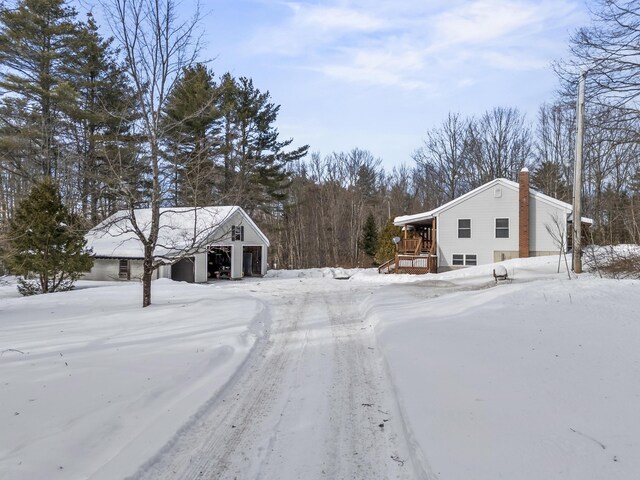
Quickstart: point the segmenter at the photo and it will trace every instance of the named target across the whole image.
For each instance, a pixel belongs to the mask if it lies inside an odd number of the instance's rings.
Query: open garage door
[[[245,276],[260,276],[262,273],[262,247],[258,246],[243,246],[243,272]]]
[[[186,257],[171,265],[171,279],[175,281],[183,281],[191,283],[195,282],[194,281],[194,257]]]
[[[207,272],[209,280],[224,278],[230,278],[231,274],[231,260],[232,247],[228,246],[210,246],[208,249],[207,265],[208,263]]]

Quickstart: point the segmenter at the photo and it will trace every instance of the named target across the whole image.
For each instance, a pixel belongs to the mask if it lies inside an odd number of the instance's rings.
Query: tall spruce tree
[[[77,36],[76,11],[67,5],[65,0],[20,0],[14,8],[3,8],[0,13],[0,89],[8,94],[1,101],[3,115],[12,111],[18,115],[14,118],[5,116],[3,137],[12,132],[14,139],[1,138],[0,143],[15,142],[19,144],[22,151],[30,157],[20,162],[21,174],[27,175],[58,176],[58,161],[61,155],[58,136],[63,120],[61,113],[67,111],[75,95],[66,70],[67,66],[73,63],[75,54],[73,46]],[[20,128],[23,121],[27,128]]]
[[[78,223],[62,203],[57,183],[47,176],[45,179],[35,184],[28,196],[17,207],[14,216],[9,222],[6,251],[3,252],[4,261],[9,270],[20,277],[18,289],[23,294],[46,293],[70,289],[80,274],[91,269],[93,260],[85,249],[86,242],[82,231],[76,228]]]
[[[367,217],[363,226],[362,236],[360,241],[361,247],[365,254],[371,257],[375,257],[378,247],[378,232],[374,215],[370,212]]]
[[[167,145],[166,154],[169,164],[168,180],[169,188],[168,203],[177,206],[204,206],[214,203],[215,163],[213,148],[216,142],[220,123],[219,119],[220,115],[216,102],[219,92],[212,73],[201,63],[184,69],[182,75],[168,96],[164,119],[167,136]]]
[[[286,190],[290,182],[288,166],[291,162],[306,156],[309,147],[307,145],[285,152],[294,139],[280,140],[275,124],[280,107],[272,103],[269,92],[262,92],[254,86],[251,78],[241,77],[236,80],[229,75],[224,75],[221,82],[220,109],[222,116],[220,151],[223,157],[224,181],[221,194],[250,212],[257,210],[269,210],[273,203],[281,202],[286,196]]]
[[[116,207],[117,199],[113,194],[114,182],[126,181],[131,184],[139,183],[143,172],[135,166],[136,150],[136,139],[132,133],[136,113],[133,94],[123,69],[117,60],[117,54],[111,45],[112,39],[102,37],[93,16],[89,13],[86,24],[79,26],[75,46],[77,55],[66,70],[76,92],[74,102],[68,111],[72,124],[69,130],[77,160],[76,175],[78,184],[74,185],[83,214],[94,225],[104,216],[111,213]]]

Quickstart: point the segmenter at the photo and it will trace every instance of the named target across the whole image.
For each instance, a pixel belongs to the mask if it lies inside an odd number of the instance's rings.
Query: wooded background
[[[453,112],[417,140],[414,156],[389,171],[364,145],[347,152],[313,152],[309,146],[296,146],[293,139],[281,139],[276,126],[280,107],[249,78],[214,74],[209,65],[197,61],[198,49],[193,49],[193,59],[167,78],[171,83],[158,108],[160,116],[149,116],[139,94],[151,86],[136,83],[120,37],[107,38],[90,14],[84,19],[64,0],[25,0],[1,7],[0,18],[0,233],[36,180],[49,176],[57,181],[65,204],[88,228],[119,209],[150,205],[153,179],[158,178],[161,206],[241,205],[271,239],[270,264],[279,268],[371,265],[373,260],[364,225],[370,215],[378,232],[395,216],[429,210],[499,176],[514,180],[522,166],[530,168],[533,188],[570,203],[573,187],[576,82],[581,69],[588,69],[584,172],[584,215],[594,219],[592,233],[595,244],[640,243],[640,155],[640,109],[640,7],[637,1],[596,1],[591,25],[576,32],[571,40],[572,58],[555,63],[559,94],[542,105],[534,118],[528,118],[514,107],[497,106],[476,117]],[[157,175],[150,171],[149,156],[160,158]]]

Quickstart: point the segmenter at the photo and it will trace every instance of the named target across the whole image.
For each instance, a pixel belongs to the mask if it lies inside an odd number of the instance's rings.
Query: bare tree
[[[532,150],[531,133],[523,115],[515,108],[496,107],[484,113],[480,118],[470,122],[467,137],[467,149],[470,160],[474,188],[494,179],[502,177],[516,181],[518,172],[531,161]]]
[[[559,255],[557,272],[560,273],[561,260],[564,258],[564,260],[569,280],[571,280],[571,277],[569,265],[566,254],[567,240],[567,223],[566,218],[562,218],[558,215],[554,213],[551,217],[550,222],[545,224],[545,227],[559,251]]]
[[[163,199],[163,191],[161,183],[162,141],[165,135],[162,118],[168,95],[183,68],[194,64],[200,47],[200,37],[197,30],[200,18],[198,9],[188,20],[181,20],[174,0],[105,0],[104,7],[116,43],[125,55],[125,71],[131,82],[135,99],[140,115],[139,125],[144,145],[143,159],[148,169],[150,186],[148,203],[151,210],[151,216],[148,228],[144,228],[136,221],[135,208],[139,199],[131,188],[122,188],[121,192],[125,197],[130,227],[142,244],[144,249],[143,272],[143,308],[151,304],[151,283],[153,271],[157,266],[154,259],[160,225],[160,209]]]
[[[465,151],[466,123],[458,113],[450,113],[440,126],[428,131],[423,146],[413,154],[413,158],[417,165],[425,172],[431,172],[436,190],[437,204],[452,200],[460,195],[466,189],[465,180],[465,174],[468,168],[465,162]]]
[[[575,142],[575,105],[568,105],[561,102],[550,104],[544,104],[539,108],[534,155],[536,163],[532,177],[532,184],[535,188],[552,197],[565,201],[570,201],[571,193],[571,185],[573,181],[573,166]]]
[[[592,24],[577,31],[573,36],[570,43],[573,58],[568,61],[556,63],[555,69],[570,90],[575,87],[580,70],[588,70],[587,83],[587,102],[611,105],[625,112],[637,116],[640,105],[640,78],[638,74],[640,67],[640,4],[635,0],[595,0],[592,12]]]

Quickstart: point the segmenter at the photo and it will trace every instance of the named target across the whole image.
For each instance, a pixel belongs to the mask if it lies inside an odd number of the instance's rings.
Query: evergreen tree
[[[30,193],[17,207],[13,218],[9,220],[7,239],[8,245],[4,253],[5,264],[11,272],[22,277],[19,281],[19,291],[24,295],[39,293],[46,293],[70,289],[73,283],[82,273],[90,270],[93,263],[91,256],[84,250],[86,242],[82,232],[75,228],[77,222],[62,203],[57,184],[47,176],[43,181],[36,183]]]
[[[3,8],[0,13],[0,89],[8,93],[1,102],[6,105],[21,101],[26,108],[18,118],[4,118],[5,126],[21,139],[15,139],[24,146],[29,145],[32,156],[29,163],[35,166],[36,172],[30,171],[22,172],[27,175],[57,176],[60,147],[57,140],[61,122],[61,112],[67,111],[74,97],[75,93],[65,70],[69,64],[73,64],[75,52],[73,46],[77,36],[76,11],[66,5],[64,0],[20,0],[15,9]],[[30,112],[26,130],[19,128],[26,112]],[[4,135],[8,133],[5,127]]]
[[[549,161],[543,161],[532,171],[531,182],[533,187],[545,194],[563,201],[570,201],[571,191],[564,181],[560,164]]]
[[[219,112],[216,106],[216,99],[219,94],[212,73],[202,63],[184,69],[182,76],[174,86],[168,97],[164,120],[167,134],[167,156],[170,167],[168,183],[170,187],[169,196],[169,203],[176,206],[205,206],[213,203],[214,181],[215,172],[214,168],[213,147],[219,128]]]
[[[378,247],[375,258],[376,262],[381,264],[394,257],[396,253],[396,246],[393,242],[393,237],[400,237],[402,233],[402,229],[400,227],[393,225],[393,220],[389,219],[385,226],[381,231],[378,238]]]
[[[94,225],[104,216],[114,210],[116,200],[111,192],[114,181],[126,181],[132,184],[139,183],[143,174],[135,165],[136,149],[133,143],[137,140],[131,133],[136,113],[132,92],[122,68],[117,62],[116,53],[111,46],[113,39],[105,39],[99,34],[97,25],[92,15],[88,14],[87,23],[79,26],[75,46],[77,53],[73,63],[67,66],[66,70],[76,92],[75,101],[68,111],[74,126],[70,129],[78,162],[75,172],[78,184],[74,186],[78,194],[83,214]],[[99,202],[106,203],[99,209]]]
[[[378,233],[375,218],[373,214],[369,213],[367,217],[363,226],[363,230],[361,238],[361,247],[365,254],[372,257],[376,255],[378,248]]]
[[[280,141],[278,131],[274,125],[281,106],[272,103],[269,92],[262,93],[255,87],[251,79],[244,77],[235,80],[228,74],[222,77],[219,108],[222,114],[221,147],[220,152],[223,158],[224,180],[221,191],[222,195],[250,212],[260,209],[267,210],[273,202],[280,202],[286,198],[286,191],[290,182],[288,167],[290,162],[304,157],[309,149],[306,145],[290,151],[284,150],[292,143],[292,139]]]

